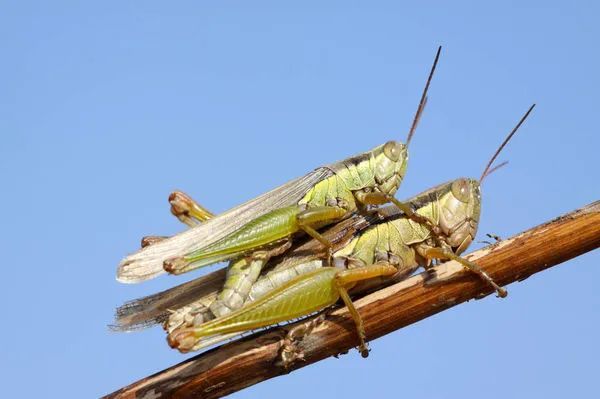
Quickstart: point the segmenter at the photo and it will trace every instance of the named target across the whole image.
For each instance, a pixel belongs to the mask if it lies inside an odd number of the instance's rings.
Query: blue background
[[[463,175],[478,177],[492,152],[533,101],[539,105],[501,157],[511,163],[484,184],[484,206],[479,237],[488,232],[507,237],[599,198],[598,135],[598,7],[595,2],[502,2],[501,6],[472,2],[426,2],[418,5],[398,2],[218,2],[28,2],[0,2],[0,195],[2,263],[0,373],[5,397],[98,397],[186,358],[167,347],[160,328],[125,335],[108,332],[114,307],[122,301],[172,286],[184,279],[164,277],[138,286],[119,285],[113,278],[118,260],[136,248],[142,235],[175,233],[183,228],[169,213],[166,195],[175,188],[183,189],[214,211],[223,211],[322,164],[352,155],[391,139],[404,139],[437,45],[445,46],[425,114],[412,144],[410,167],[398,195],[405,198],[437,183]],[[239,392],[236,397],[377,397],[444,398],[483,396],[490,398],[587,396],[597,390],[600,327],[598,286],[600,254],[596,251],[512,286],[507,300],[488,298],[462,305],[373,342],[371,356],[366,362],[355,351]]]

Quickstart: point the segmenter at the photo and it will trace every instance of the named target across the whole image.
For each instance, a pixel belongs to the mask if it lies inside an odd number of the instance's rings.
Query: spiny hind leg
[[[293,205],[288,207],[276,208],[247,222],[236,229],[201,247],[190,252],[165,259],[163,263],[164,270],[171,274],[180,274],[221,261],[235,259],[253,252],[274,247],[300,230],[297,220],[298,215],[305,209],[297,205]]]
[[[348,213],[346,209],[336,206],[318,206],[314,207],[310,207],[300,211],[295,218],[299,228],[321,243],[325,247],[327,256],[328,264],[331,264],[332,254],[332,243],[318,232],[314,227],[321,225],[328,224],[341,219],[345,217]]]
[[[455,254],[450,248],[442,247],[421,246],[418,250],[421,255],[428,259],[453,260],[458,262],[471,271],[479,276],[483,280],[496,290],[498,297],[503,298],[508,295],[507,290],[500,286],[483,270],[479,266],[472,262]]]
[[[169,195],[169,202],[171,205],[170,211],[175,216],[183,223],[191,227],[193,227],[214,217],[215,215],[195,201],[188,195],[180,191],[175,191]],[[169,238],[168,236],[144,236],[141,241],[141,247],[144,248]]]
[[[354,269],[336,272],[331,282],[344,303],[348,308],[355,323],[358,336],[360,341],[359,350],[363,357],[367,357],[369,352],[366,342],[366,335],[364,329],[364,324],[347,291],[357,283],[377,277],[394,275],[398,269],[388,263],[382,262]],[[303,354],[298,348],[296,344],[305,337],[326,318],[326,314],[322,313],[321,315],[305,323],[300,324],[290,330],[284,340],[280,351],[281,361],[283,365],[287,368],[296,360],[303,358]]]
[[[396,267],[388,263],[377,263],[363,268],[341,271],[336,275],[334,283],[341,297],[348,309],[355,323],[360,343],[358,350],[364,358],[368,357],[369,351],[366,341],[366,337],[363,320],[354,305],[349,295],[347,290],[352,287],[357,283],[361,281],[377,277],[394,275],[398,270]]]
[[[355,269],[340,271],[334,277],[333,283],[339,295],[349,310],[355,324],[360,343],[358,349],[361,354],[364,358],[368,357],[369,351],[366,341],[366,337],[363,320],[354,305],[348,293],[348,289],[352,288],[356,283],[378,277],[394,275],[398,270],[395,266],[383,262]],[[283,341],[280,351],[280,359],[282,364],[287,370],[295,361],[304,359],[304,353],[298,348],[297,343],[311,333],[313,329],[325,320],[326,313],[321,313],[319,316],[296,326],[289,330]]]

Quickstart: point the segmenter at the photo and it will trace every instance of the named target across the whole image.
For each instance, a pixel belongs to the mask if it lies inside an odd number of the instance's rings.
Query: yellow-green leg
[[[370,266],[349,270],[339,272],[335,277],[335,284],[340,296],[348,308],[351,315],[355,323],[360,343],[358,350],[364,358],[368,357],[369,351],[366,341],[366,337],[363,320],[354,305],[348,293],[348,289],[352,288],[357,282],[381,276],[391,276],[397,272],[397,268],[387,263],[377,263]]]
[[[188,195],[180,191],[175,191],[169,195],[169,202],[171,205],[171,213],[179,219],[183,223],[190,227],[193,227],[213,217],[215,215],[195,201]],[[169,238],[168,236],[144,236],[141,241],[141,247],[144,248]]]
[[[364,357],[368,355],[363,322],[346,291],[360,281],[376,277],[394,275],[397,270],[394,266],[387,264],[375,264],[361,268],[345,271],[340,271],[334,268],[328,267],[321,268],[305,274],[300,275],[253,302],[247,304],[233,312],[203,324],[189,328],[175,329],[168,337],[169,344],[183,352],[192,350],[200,338],[232,333],[237,333],[268,326],[281,322],[305,316],[334,304],[341,298],[348,307],[356,326],[360,341],[359,350]]]
[[[440,232],[439,228],[428,218],[418,214],[406,203],[399,201],[394,196],[378,191],[366,193],[362,192],[355,193],[355,195],[358,201],[365,205],[382,205],[388,203],[392,203],[406,215],[410,219],[425,226],[437,237],[439,236]]]
[[[182,222],[191,227],[208,220],[215,216],[214,214],[199,204],[186,194],[180,191],[175,191],[169,195],[169,202],[171,206],[171,213],[175,216]]]
[[[299,228],[321,243],[326,250],[328,264],[330,264],[332,256],[332,243],[319,233],[313,226],[328,224],[341,219],[349,213],[345,209],[338,207],[320,206],[318,207],[312,207],[298,213],[296,220]]]
[[[171,274],[179,274],[220,261],[232,259],[257,250],[268,248],[302,230],[320,241],[331,253],[331,243],[319,234],[315,229],[347,216],[348,212],[344,209],[339,207],[321,207],[307,208],[296,205],[279,208],[262,215],[240,227],[240,228],[203,248],[184,255],[167,259],[163,265],[164,269]]]
[[[420,249],[421,254],[428,259],[453,260],[458,262],[481,277],[486,282],[496,290],[497,296],[503,298],[508,295],[507,290],[499,286],[495,282],[487,273],[474,263],[457,255],[447,248],[431,247],[424,247]]]

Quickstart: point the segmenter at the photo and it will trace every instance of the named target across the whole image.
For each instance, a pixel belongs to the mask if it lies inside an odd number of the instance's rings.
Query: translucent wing
[[[163,273],[163,261],[171,257],[179,256],[196,250],[212,243],[232,232],[252,220],[266,213],[275,209],[295,204],[318,182],[330,176],[334,173],[330,167],[321,167],[306,175],[291,181],[258,197],[221,214],[216,217],[197,226],[165,240],[138,251],[124,258],[118,266],[117,275],[117,280],[124,283],[134,283],[153,278]]]
[[[116,331],[131,331],[149,327],[165,321],[169,317],[170,312],[186,306],[195,301],[214,298],[222,288],[225,280],[226,269],[222,268],[216,271],[158,293],[129,301],[117,308],[115,314],[115,323],[109,327]],[[338,223],[323,232],[324,236],[334,244],[334,250],[338,250],[347,244],[355,234],[373,224],[390,217],[393,217],[399,212],[390,206],[379,210],[379,214],[383,216],[382,220],[378,215],[355,215],[351,218]],[[270,270],[287,268],[313,259],[318,256],[321,244],[312,238],[304,242],[299,242],[282,256],[271,260],[263,272],[263,274]]]
[[[226,268],[223,268],[216,271],[158,293],[129,301],[117,308],[115,312],[115,320],[114,324],[109,326],[111,330],[121,332],[132,331],[154,326],[165,321],[173,311],[188,305],[191,303],[204,298],[214,299],[223,286],[225,280]]]

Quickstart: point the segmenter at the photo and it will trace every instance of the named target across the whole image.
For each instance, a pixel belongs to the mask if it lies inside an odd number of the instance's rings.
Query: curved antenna
[[[424,109],[427,102],[427,93],[434,73],[441,53],[442,46],[439,46],[431,69],[424,89],[416,112],[406,141],[406,148],[409,144],[419,123],[422,114]]]
[[[485,176],[490,173],[490,168],[495,160],[502,150],[510,140],[520,127],[534,108],[536,104],[533,104],[528,110],[518,123],[509,134],[503,142],[499,147],[486,166],[479,180],[481,184],[481,182]]]
[[[509,163],[508,161],[505,161],[490,169],[489,170],[486,174],[482,176],[480,180],[480,185],[482,181],[490,175],[499,169],[503,167]]]

